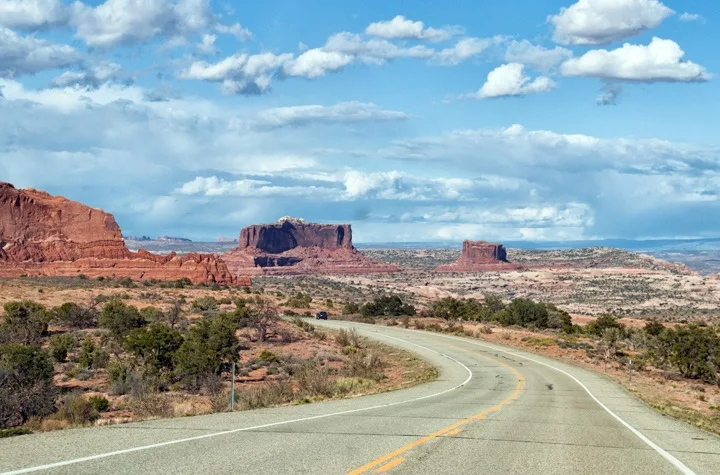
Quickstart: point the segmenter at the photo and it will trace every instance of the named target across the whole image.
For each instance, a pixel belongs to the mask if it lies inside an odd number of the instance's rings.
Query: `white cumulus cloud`
[[[387,39],[409,39],[435,41],[441,41],[446,40],[462,31],[459,27],[452,26],[448,26],[438,29],[430,27],[426,27],[422,21],[413,21],[408,19],[401,15],[398,15],[391,20],[371,23],[365,30],[365,34]]]
[[[676,13],[658,0],[579,0],[574,4],[561,10],[557,15],[551,15],[548,19],[554,26],[553,38],[557,43],[573,45],[599,45],[613,42],[634,36],[648,29],[655,28],[666,18]]]
[[[572,53],[569,49],[557,46],[553,49],[549,49],[539,45],[535,45],[525,39],[521,41],[513,41],[509,44],[505,54],[505,60],[512,63],[520,63],[529,66],[538,71],[545,72],[553,69],[566,60],[572,57]]]
[[[65,24],[69,18],[69,11],[66,5],[60,0],[0,0],[0,25],[8,28],[26,30],[37,30]]]
[[[711,77],[704,67],[689,61],[682,60],[685,53],[678,44],[671,40],[654,37],[649,45],[635,45],[627,43],[615,50],[592,50],[577,58],[570,59],[561,65],[560,71],[565,76],[582,76],[631,81],[654,82],[691,82],[706,81]]]
[[[488,74],[487,80],[480,89],[476,92],[467,96],[468,97],[482,99],[513,96],[521,96],[534,93],[549,92],[556,88],[556,84],[549,78],[545,76],[540,76],[534,79],[526,75],[524,71],[524,65],[519,63],[510,63],[499,66]]]
[[[335,104],[331,106],[313,105],[281,107],[264,110],[257,114],[255,126],[262,129],[273,129],[290,126],[300,126],[314,124],[352,123],[403,120],[410,118],[407,114],[397,111],[384,109],[374,104],[354,101]]]
[[[80,63],[82,59],[80,54],[71,46],[57,44],[30,36],[22,36],[9,29],[0,27],[0,77],[15,77],[28,74],[33,74],[43,71],[72,66]]]
[[[242,54],[230,56],[216,63],[209,63],[205,61],[195,61],[187,68],[179,73],[179,78],[186,79],[202,80],[222,83],[225,92],[239,94],[261,94],[267,92],[270,88],[273,74],[281,67],[293,58],[293,54],[286,54],[276,55],[272,53],[263,53],[254,55]]]
[[[76,36],[90,46],[108,48],[120,45],[129,45],[142,43],[159,36],[174,37],[182,37],[207,30],[216,22],[208,0],[108,0],[94,8],[78,1],[72,4],[72,14],[71,23],[76,29]]]
[[[350,55],[338,52],[330,51],[330,52],[315,48],[305,51],[296,58],[289,61],[284,65],[284,73],[290,76],[300,76],[312,79],[323,76],[329,72],[335,72],[340,70],[352,62],[354,58]]]

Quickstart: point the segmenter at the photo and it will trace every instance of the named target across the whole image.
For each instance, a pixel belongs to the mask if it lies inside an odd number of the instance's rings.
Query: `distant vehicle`
[[[316,314],[316,319],[321,320],[326,320],[328,319],[328,315],[326,312],[322,311],[317,313]]]

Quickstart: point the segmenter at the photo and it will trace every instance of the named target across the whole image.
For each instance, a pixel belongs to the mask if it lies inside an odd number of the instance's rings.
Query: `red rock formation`
[[[0,277],[10,277],[25,274],[29,275],[70,276],[82,273],[90,277],[130,277],[136,279],[174,280],[186,277],[195,282],[234,284],[236,280],[225,264],[214,255],[192,254],[177,256],[174,252],[166,256],[155,255],[143,250],[133,253],[126,248],[120,229],[112,215],[65,198],[52,196],[44,192],[31,189],[19,190],[7,183],[0,183]]]
[[[463,249],[461,257],[454,263],[447,265],[440,266],[435,270],[443,272],[463,272],[520,269],[520,266],[507,262],[507,254],[503,245],[481,241],[475,241],[465,240],[463,243]]]
[[[389,272],[399,270],[396,266],[381,264],[370,259],[354,248],[352,244],[352,230],[350,224],[338,225],[330,225],[307,223],[290,219],[285,219],[274,224],[248,226],[241,230],[238,247],[222,255],[232,273],[259,274],[290,274],[339,273],[343,274],[377,272]]]

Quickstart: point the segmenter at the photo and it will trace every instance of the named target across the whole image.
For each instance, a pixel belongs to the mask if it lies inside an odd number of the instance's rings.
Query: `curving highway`
[[[358,398],[314,404],[46,433],[0,440],[0,473],[94,474],[99,473],[258,474],[305,473],[339,474],[352,473],[449,473],[520,474],[524,473],[709,474],[720,471],[720,438],[663,416],[602,376],[543,357],[476,340],[390,327],[379,327],[348,322],[312,322],[334,328],[356,328],[360,334],[418,353],[440,369],[439,380],[404,390]]]

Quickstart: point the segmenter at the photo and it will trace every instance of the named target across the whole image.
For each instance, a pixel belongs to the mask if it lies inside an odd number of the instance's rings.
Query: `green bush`
[[[74,349],[77,343],[75,338],[72,334],[66,333],[51,336],[49,342],[50,348],[50,352],[54,360],[61,363],[66,361],[68,353]]]
[[[9,429],[0,429],[0,438],[4,438],[22,435],[25,435],[33,433],[29,429],[23,428],[11,428]]]
[[[621,337],[625,335],[625,326],[619,322],[617,318],[608,314],[603,314],[587,325],[586,329],[586,333],[601,337],[602,337],[606,329],[611,328],[617,329],[620,333]]]
[[[126,350],[134,355],[145,363],[158,369],[172,370],[174,368],[173,359],[177,351],[183,343],[183,338],[179,331],[170,328],[160,323],[154,323],[149,326],[132,330],[124,339],[124,346]]]
[[[135,306],[130,306],[119,300],[110,300],[104,305],[100,314],[99,321],[100,325],[109,330],[116,339],[121,339],[127,335],[131,330],[144,326],[146,322]]]
[[[4,306],[4,322],[0,327],[0,343],[11,343],[34,344],[40,343],[43,337],[47,335],[48,325],[52,318],[52,314],[41,304],[29,300],[8,302]]]
[[[296,295],[288,299],[283,305],[286,306],[296,308],[309,308],[313,300],[311,296],[301,293],[303,292],[298,292]]]
[[[110,408],[110,403],[108,399],[103,396],[96,395],[89,398],[88,403],[92,406],[95,411],[99,413],[105,412]]]
[[[412,316],[416,315],[416,310],[414,306],[403,303],[401,298],[395,294],[390,296],[382,296],[377,298],[372,301],[365,304],[360,308],[361,315],[365,317],[392,316],[401,316],[405,315]]]
[[[97,324],[98,314],[94,308],[84,308],[75,303],[67,302],[53,309],[53,320],[59,324],[70,328],[77,329],[94,328]]]
[[[95,421],[99,418],[98,412],[93,405],[80,394],[71,394],[62,398],[60,407],[56,416],[60,419],[64,420],[73,425],[85,425]]]
[[[654,319],[646,322],[644,330],[647,334],[654,336],[658,336],[665,330],[665,326],[661,323]]]
[[[359,305],[357,303],[353,302],[348,302],[343,305],[341,313],[342,312],[343,315],[350,315],[359,313],[360,309]]]
[[[49,355],[38,346],[15,344],[0,344],[0,428],[16,427],[23,424],[31,417],[43,417],[53,412],[56,392],[52,379],[53,373],[53,365]]]
[[[685,326],[678,326],[673,329],[665,329],[658,337],[657,357],[663,362],[667,362],[684,376],[689,378],[698,379],[711,384],[718,383],[718,371],[720,367],[720,338],[714,329],[701,327],[695,324]]]
[[[239,358],[239,352],[242,347],[235,333],[237,328],[236,323],[231,316],[223,315],[201,320],[187,332],[185,340],[175,354],[173,359],[177,374],[191,383],[193,387],[197,387],[201,378],[209,374],[218,374],[227,370],[232,362],[237,362]]]
[[[194,300],[191,305],[191,309],[195,311],[200,312],[213,311],[218,309],[218,302],[212,295],[207,297],[200,297]]]
[[[153,306],[149,306],[139,310],[139,313],[142,317],[145,322],[149,323],[156,322],[160,322],[164,321],[165,317],[164,313],[159,309]]]

